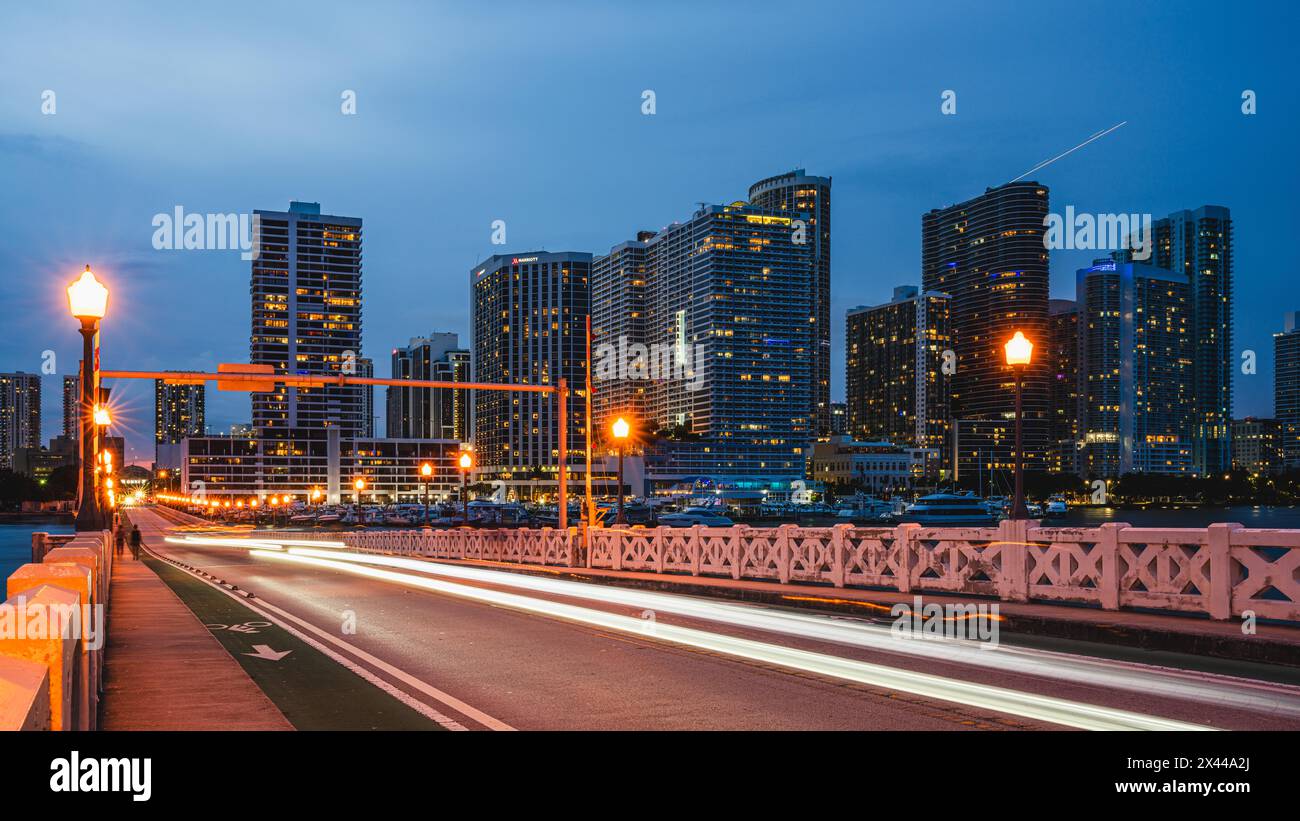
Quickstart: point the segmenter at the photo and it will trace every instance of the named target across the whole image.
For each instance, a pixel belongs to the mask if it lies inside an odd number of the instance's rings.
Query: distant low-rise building
[[[1249,417],[1232,421],[1232,465],[1234,469],[1243,470],[1254,476],[1263,476],[1278,472],[1283,468],[1283,427],[1279,420]]]
[[[927,475],[928,466],[937,463],[940,453],[939,448],[924,448],[904,447],[885,441],[868,442],[854,441],[850,436],[833,436],[827,441],[813,444],[809,468],[809,478],[823,484],[837,483],[854,484],[873,493],[906,489]]]

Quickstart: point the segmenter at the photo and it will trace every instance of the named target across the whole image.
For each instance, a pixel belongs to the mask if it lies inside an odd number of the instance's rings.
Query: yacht
[[[987,526],[997,524],[998,516],[990,511],[983,500],[971,494],[937,493],[921,497],[915,502],[907,507],[898,520],[904,523],[916,523],[928,526]]]
[[[1049,497],[1044,511],[1044,515],[1049,518],[1055,518],[1064,516],[1068,511],[1068,507],[1064,498],[1060,495]]]
[[[708,527],[728,527],[735,524],[730,518],[706,507],[687,507],[683,511],[661,514],[658,518],[659,524],[671,527],[688,527],[696,525],[702,525]]]

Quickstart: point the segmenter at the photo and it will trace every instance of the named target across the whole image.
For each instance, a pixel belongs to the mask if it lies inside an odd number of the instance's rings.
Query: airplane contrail
[[[1127,124],[1127,121],[1123,121],[1102,131],[1096,133],[1080,144],[1052,158],[1040,163],[1009,182],[1015,182],[1056,161]]]

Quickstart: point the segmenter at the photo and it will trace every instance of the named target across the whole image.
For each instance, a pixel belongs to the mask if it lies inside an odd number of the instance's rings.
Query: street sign
[[[219,391],[267,392],[274,390],[275,380],[224,380],[218,379],[217,386]],[[218,374],[227,373],[244,375],[255,374],[259,375],[263,374],[274,375],[275,371],[272,365],[244,363],[218,363]]]

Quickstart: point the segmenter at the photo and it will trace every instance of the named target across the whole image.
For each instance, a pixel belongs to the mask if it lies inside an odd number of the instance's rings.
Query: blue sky
[[[1283,311],[1299,309],[1288,206],[1299,183],[1293,149],[1298,116],[1292,32],[1298,15],[1283,3],[897,3],[417,4],[231,4],[210,5],[34,4],[8,9],[0,38],[0,243],[0,370],[39,370],[43,350],[56,351],[60,372],[75,372],[78,339],[61,290],[88,261],[114,289],[102,347],[107,368],[202,368],[248,358],[249,264],[232,251],[158,251],[151,246],[155,213],[282,210],[292,198],[365,219],[365,349],[386,376],[390,347],[435,329],[467,333],[468,270],[492,252],[538,249],[604,251],[621,240],[689,216],[696,202],[740,200],[756,179],[797,167],[833,178],[833,396],[843,394],[843,310],[888,299],[894,285],[918,282],[920,216],[925,210],[971,197],[1123,120],[1128,125],[1034,175],[1051,188],[1052,211],[1166,213],[1213,202],[1233,209],[1236,243],[1236,349],[1259,352],[1258,374],[1237,376],[1236,415],[1272,413],[1272,340]],[[134,459],[152,459],[152,385],[140,382],[117,387]],[[208,422],[215,432],[249,418],[248,395],[209,391]],[[1052,252],[1053,296],[1072,297],[1074,274],[1094,253]],[[47,378],[45,438],[59,433],[59,382]],[[491,222],[507,221],[506,248],[490,245]],[[348,88],[357,94],[356,116],[340,114],[340,94]],[[1242,90],[1257,92],[1258,114],[1241,114]],[[957,92],[957,115],[939,112],[944,89]],[[644,89],[655,90],[657,112],[641,115]],[[56,114],[42,114],[42,91],[55,91]]]

